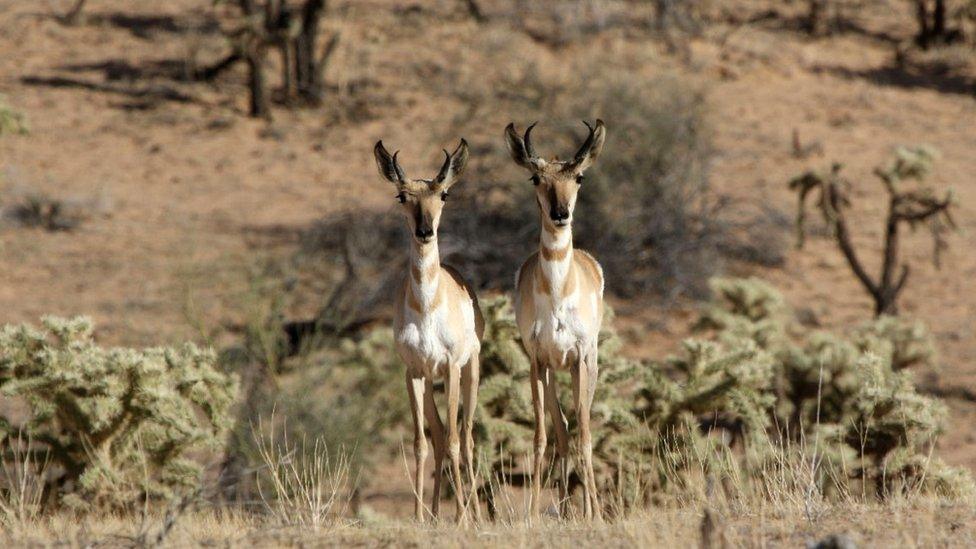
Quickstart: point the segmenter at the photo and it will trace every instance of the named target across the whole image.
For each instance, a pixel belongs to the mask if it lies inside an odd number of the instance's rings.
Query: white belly
[[[550,366],[560,366],[567,365],[567,361],[575,360],[579,352],[585,353],[591,343],[588,335],[591,331],[580,314],[575,298],[565,299],[558,303],[553,303],[546,295],[536,294],[537,314],[531,328],[531,337],[538,357],[547,361]]]

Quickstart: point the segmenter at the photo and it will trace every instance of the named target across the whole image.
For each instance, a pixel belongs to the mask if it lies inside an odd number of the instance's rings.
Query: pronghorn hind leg
[[[441,420],[434,398],[433,383],[431,378],[425,378],[425,403],[424,410],[431,435],[434,457],[434,479],[431,509],[431,513],[436,520],[439,515],[443,474],[443,462],[446,454],[444,426]]]
[[[448,451],[451,472],[457,509],[456,520],[460,523],[466,522],[466,516],[463,499],[464,486],[460,472],[460,461],[461,449],[458,425],[458,415],[460,399],[460,364],[448,365],[447,376],[447,393],[448,409],[446,421],[447,425]]]
[[[540,372],[540,366],[537,358],[533,357],[530,372],[530,382],[535,420],[535,428],[533,452],[533,466],[532,487],[530,503],[530,516],[534,518],[539,516],[539,510],[541,495],[542,475],[545,449],[547,442],[545,423],[545,414],[543,402],[544,390],[540,376],[546,372]]]
[[[562,518],[567,518],[569,494],[568,486],[569,462],[569,438],[567,418],[563,412],[558,399],[558,385],[555,378],[555,371],[551,368],[542,373],[541,379],[544,389],[546,405],[551,416],[556,439],[557,471],[560,477],[559,496],[559,511]]]
[[[478,484],[475,474],[474,453],[473,426],[477,404],[477,398],[480,379],[480,361],[478,355],[474,354],[462,374],[462,395],[463,417],[462,436],[463,454],[462,458],[465,464],[468,480],[470,484],[466,499],[466,506],[473,508],[474,517],[477,522],[481,522],[482,518],[477,488]]]
[[[416,520],[423,522],[424,518],[423,496],[424,490],[424,471],[427,454],[427,445],[424,430],[424,405],[425,377],[413,377],[408,370],[406,377],[406,384],[409,397],[414,425],[414,450],[415,464],[414,479],[415,507],[414,512]]]

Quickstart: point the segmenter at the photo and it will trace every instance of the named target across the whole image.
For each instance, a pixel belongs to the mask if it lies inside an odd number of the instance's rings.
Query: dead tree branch
[[[846,213],[850,206],[849,194],[850,184],[840,176],[842,164],[834,163],[828,173],[807,172],[791,180],[788,186],[798,194],[797,227],[797,244],[800,249],[804,245],[807,199],[814,191],[819,193],[817,208],[833,235],[852,272],[875,302],[874,315],[897,314],[897,302],[909,276],[910,268],[899,259],[901,229],[906,225],[913,230],[920,223],[927,223],[932,230],[934,243],[933,259],[938,267],[940,254],[947,246],[944,233],[955,226],[949,210],[953,204],[951,190],[942,199],[938,198],[927,188],[908,190],[901,187],[904,180],[913,179],[922,182],[930,169],[935,154],[925,148],[912,149],[899,149],[894,162],[886,168],[877,168],[874,173],[881,181],[888,195],[888,209],[881,269],[877,277],[872,277],[864,266],[853,244]]]

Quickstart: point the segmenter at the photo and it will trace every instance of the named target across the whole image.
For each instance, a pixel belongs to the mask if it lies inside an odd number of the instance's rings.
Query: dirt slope
[[[483,28],[466,18],[458,3],[336,2],[328,28],[343,31],[341,46],[327,76],[337,87],[335,104],[314,110],[276,110],[273,124],[246,119],[241,73],[231,73],[216,86],[181,81],[166,73],[185,58],[216,59],[226,46],[215,30],[209,0],[176,0],[168,2],[91,0],[89,24],[67,28],[49,16],[46,4],[0,0],[0,94],[30,120],[29,136],[0,135],[0,200],[7,213],[0,235],[0,321],[36,321],[41,314],[90,314],[98,321],[102,341],[123,344],[159,344],[198,335],[191,326],[194,318],[220,331],[240,320],[240,296],[246,291],[247,270],[257,256],[292,247],[300,230],[326,213],[346,208],[386,207],[390,192],[375,178],[369,147],[379,137],[406,143],[412,153],[439,146],[461,108],[448,98],[431,97],[418,82],[433,77],[461,51],[466,62],[477,68],[485,36],[510,36],[510,22],[499,15]],[[717,190],[790,216],[795,206],[784,181],[804,169],[842,160],[854,184],[855,239],[871,268],[877,269],[883,207],[871,169],[887,159],[893,146],[929,143],[942,152],[932,181],[957,192],[959,229],[939,271],[929,263],[930,243],[923,231],[907,239],[904,252],[914,269],[903,303],[904,313],[928,322],[943,352],[942,386],[976,388],[976,248],[972,242],[976,223],[976,146],[974,80],[965,76],[915,75],[892,68],[894,41],[911,36],[903,2],[881,3],[856,16],[858,31],[812,41],[792,30],[788,13],[741,23],[767,10],[769,2],[741,2],[733,10],[736,22],[718,24],[702,39],[693,41],[685,70],[708,83],[717,154],[713,173]],[[773,281],[796,307],[808,307],[825,327],[843,329],[870,317],[870,303],[830,242],[815,237],[804,251],[789,251],[782,269],[746,269]],[[647,51],[665,64],[679,64],[634,25],[620,29],[611,26],[559,49],[525,39],[555,65],[594,47],[611,53]],[[87,218],[71,233],[20,227],[8,211],[37,191],[81,206]],[[953,399],[953,429],[943,443],[949,461],[976,468],[976,436],[968,427],[976,405]],[[656,331],[632,341],[636,353],[664,355],[681,333]],[[669,316],[677,328],[688,311],[639,311],[620,303],[630,315],[620,321],[639,330],[650,317]],[[801,161],[792,157],[790,139],[795,128],[805,142],[821,141],[825,155]],[[473,143],[496,140],[508,114],[499,112],[484,121],[484,132],[468,137]],[[507,3],[486,2],[496,16]],[[295,312],[311,312],[316,303],[306,303]],[[427,161],[408,158],[408,169]]]

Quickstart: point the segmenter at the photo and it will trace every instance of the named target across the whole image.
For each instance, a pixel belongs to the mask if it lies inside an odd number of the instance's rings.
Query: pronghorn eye
[[[538,186],[540,183],[541,182],[539,176],[537,175],[533,175],[530,179],[533,183],[533,185]]]
[[[442,201],[446,201],[448,197],[448,193],[447,191],[443,191],[441,195],[441,199]]]
[[[579,185],[583,184],[584,176],[581,174],[576,177],[576,183]]]
[[[398,200],[400,204],[404,204],[406,200],[406,197],[404,193],[399,193],[396,197]]]

